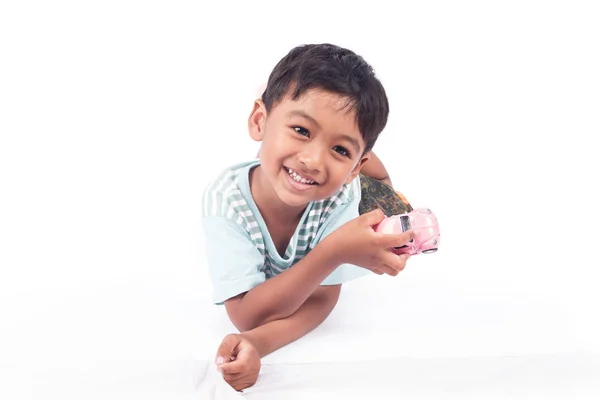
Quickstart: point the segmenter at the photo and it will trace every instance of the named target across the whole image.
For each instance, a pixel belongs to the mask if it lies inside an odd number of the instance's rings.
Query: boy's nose
[[[314,147],[315,146],[311,146],[303,150],[299,155],[299,159],[300,163],[304,165],[310,172],[320,171],[323,159],[323,151]]]

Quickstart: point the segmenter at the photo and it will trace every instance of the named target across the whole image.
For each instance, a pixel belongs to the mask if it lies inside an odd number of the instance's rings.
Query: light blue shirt
[[[334,195],[326,199],[312,202],[308,204],[292,237],[283,257],[278,252],[270,236],[266,225],[251,195],[249,180],[249,174],[252,168],[259,165],[259,159],[229,167],[205,189],[203,200],[203,224],[206,247],[207,262],[214,289],[213,302],[221,305],[225,300],[248,291],[268,279],[290,268],[300,260],[324,238],[342,225],[358,216],[358,206],[361,194],[359,176],[343,187]],[[322,282],[322,285],[336,285],[369,274],[369,270],[348,264],[340,266]]]

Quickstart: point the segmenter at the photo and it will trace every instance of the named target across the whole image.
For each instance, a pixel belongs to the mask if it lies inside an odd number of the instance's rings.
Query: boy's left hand
[[[258,351],[252,342],[242,334],[230,334],[224,338],[217,352],[216,362],[217,368],[222,374],[226,382],[236,390],[240,391],[249,387],[255,384],[258,378],[261,366],[260,356]]]

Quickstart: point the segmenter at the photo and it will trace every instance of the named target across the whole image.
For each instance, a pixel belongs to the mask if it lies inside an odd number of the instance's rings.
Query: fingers
[[[229,363],[223,364],[217,368],[223,375],[225,377],[229,379],[234,379],[246,374],[251,370],[253,365],[257,363],[254,359],[254,361],[248,357],[240,356],[235,360]]]
[[[226,349],[233,347],[233,352],[236,358],[230,362],[225,362],[216,367],[227,383],[235,389],[239,391],[251,386],[257,381],[260,368],[260,356],[252,344],[241,335],[230,335],[234,338],[225,338],[221,346]]]
[[[243,335],[228,335],[234,338],[230,338],[226,337],[223,341],[220,348],[227,349],[233,347],[232,357],[230,358],[225,355],[220,355],[217,357],[223,357],[224,362],[218,365],[218,370],[224,375],[230,375],[234,376],[241,373],[245,372],[254,365],[256,365],[260,357],[250,342],[243,340]]]
[[[414,231],[410,230],[405,232],[397,234],[383,234],[381,243],[388,248],[399,247],[403,246],[409,242],[414,239],[415,235]]]
[[[397,271],[389,265],[384,262],[379,265],[372,270],[376,270],[378,275],[382,275],[384,274],[394,276],[398,275],[398,271]]]
[[[223,375],[224,380],[234,389],[239,392],[251,386],[257,381],[245,376],[237,374],[238,375]]]
[[[243,387],[240,383],[241,378],[240,374],[233,374],[235,375],[229,374],[224,374],[222,375],[225,381],[233,388],[237,391],[241,391],[246,387]]]
[[[234,334],[230,334],[225,337],[222,342],[218,349],[215,361],[218,367],[225,363],[229,363],[233,359],[236,357],[236,349],[242,339],[239,336]]]
[[[392,276],[396,276],[400,271],[400,267],[396,267],[397,269],[389,265],[384,262],[383,262],[375,266],[368,268],[372,272],[378,275],[383,275],[383,274]],[[394,261],[394,265],[398,262]]]
[[[407,254],[398,255],[388,250],[383,256],[383,265],[388,268],[383,271],[387,274],[391,276],[395,276],[405,268],[407,261],[409,257]],[[377,267],[381,269],[383,267]]]
[[[218,367],[220,372],[224,375],[236,375],[240,373],[245,371],[247,367],[247,363],[242,359],[239,358],[234,361],[227,363],[223,364]]]
[[[231,362],[219,365],[218,370],[219,372],[223,374],[223,376],[228,376],[233,377],[240,374],[240,372],[244,372],[245,368],[245,364],[241,361],[237,360]]]

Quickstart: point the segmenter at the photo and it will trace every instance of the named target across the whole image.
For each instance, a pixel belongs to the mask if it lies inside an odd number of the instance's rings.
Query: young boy
[[[299,46],[291,50],[273,69],[261,99],[256,100],[248,120],[251,139],[262,142],[259,159],[234,166],[228,169],[206,189],[203,201],[203,221],[205,232],[207,258],[214,286],[214,303],[223,304],[231,320],[241,333],[225,336],[217,352],[216,363],[227,382],[238,391],[252,386],[258,378],[262,357],[302,337],[323,322],[335,307],[343,283],[369,273],[396,275],[405,267],[407,256],[394,254],[389,248],[403,245],[413,237],[412,231],[394,235],[377,234],[373,229],[385,216],[410,211],[411,207],[384,182],[391,183],[383,165],[370,151],[387,122],[389,107],[384,89],[368,64],[352,51],[329,44]]]

